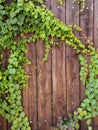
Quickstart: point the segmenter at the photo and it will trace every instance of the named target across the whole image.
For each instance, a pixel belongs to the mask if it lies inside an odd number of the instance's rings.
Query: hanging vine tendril
[[[25,72],[23,68],[25,64],[29,64],[30,63],[26,57],[27,50],[26,45],[36,41],[41,38],[45,43],[46,48],[44,57],[43,62],[47,60],[49,49],[50,51],[51,46],[64,43],[70,46],[74,49],[78,56],[80,63],[81,68],[80,71],[80,78],[83,83],[86,87],[86,92],[85,90],[86,97],[81,104],[79,108],[75,112],[68,116],[67,120],[62,119],[58,125],[59,129],[65,129],[69,128],[73,129],[79,129],[79,120],[87,120],[88,130],[92,130],[91,123],[91,118],[98,115],[98,91],[97,93],[98,85],[98,52],[93,46],[91,42],[85,46],[78,38],[74,36],[73,32],[73,28],[81,32],[81,30],[79,27],[70,25],[70,26],[64,24],[55,18],[51,11],[47,9],[42,0],[16,0],[9,4],[5,0],[1,0],[0,3],[0,50],[5,50],[5,49],[9,50],[9,54],[8,65],[6,69],[2,67],[2,54],[0,54],[0,114],[6,118],[10,122],[12,122],[12,130],[31,130],[28,119],[24,112],[22,104],[22,89],[28,86],[27,81],[28,81],[28,77]],[[59,38],[59,43],[55,43],[55,38]],[[32,33],[32,36],[28,37],[27,36],[28,33]]]

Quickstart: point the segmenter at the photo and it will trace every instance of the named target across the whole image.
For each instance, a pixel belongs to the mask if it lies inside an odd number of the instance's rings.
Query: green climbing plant
[[[92,42],[87,43],[88,46],[85,46],[80,39],[77,38],[73,33],[73,29],[74,29],[82,33],[81,28],[76,26],[68,25],[64,24],[54,17],[53,13],[47,9],[42,0],[14,0],[8,3],[4,0],[0,0],[0,50],[9,50],[9,56],[7,69],[2,67],[3,61],[3,53],[0,54],[0,114],[6,118],[10,122],[12,122],[11,130],[31,130],[28,118],[25,114],[23,109],[22,100],[22,89],[29,86],[27,83],[29,78],[23,68],[25,64],[30,64],[30,61],[26,57],[27,50],[26,45],[35,42],[39,39],[45,40],[45,54],[43,58],[43,62],[47,61],[48,54],[51,48],[51,46],[64,43],[70,46],[74,49],[78,56],[80,63],[80,78],[83,84],[86,88],[85,93],[86,97],[81,104],[74,113],[68,115],[68,117],[65,121],[62,117],[57,125],[59,129],[65,130],[70,128],[73,130],[79,130],[79,120],[87,120],[88,130],[92,130],[91,123],[91,118],[98,116],[98,91],[97,93],[98,85],[98,50],[94,48]],[[59,39],[58,43],[55,42],[55,38]],[[82,0],[84,6],[86,0]],[[26,35],[30,33],[30,37]]]
[[[86,4],[86,0],[73,0],[73,3],[81,5],[80,9],[78,13],[80,13],[84,11]]]

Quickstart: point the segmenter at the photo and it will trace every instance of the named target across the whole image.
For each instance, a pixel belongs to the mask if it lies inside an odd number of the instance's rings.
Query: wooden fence
[[[42,58],[45,50],[43,41],[38,41],[37,43],[33,43],[28,45],[28,52],[27,57],[31,60],[32,64],[30,65],[29,65],[25,68],[28,75],[30,75],[29,84],[29,88],[23,90],[23,103],[25,111],[29,118],[30,123],[32,130],[51,130],[52,125],[55,125],[56,117],[63,115],[65,115],[69,112],[73,112],[79,105],[85,96],[84,93],[84,88],[79,80],[79,62],[76,56],[71,48],[65,45],[60,45],[53,47],[51,52],[50,53],[47,61],[43,65],[42,60]],[[84,12],[79,15],[76,15],[76,12],[78,12],[80,7],[79,5],[74,5],[72,4],[72,0],[63,0],[63,4],[62,6],[57,3],[57,0],[46,0],[45,2],[48,8],[51,9],[55,16],[65,23],[70,24],[75,24],[81,26],[89,38],[90,36],[95,43],[95,47],[98,47],[98,0],[87,0],[86,8],[85,8]],[[12,129],[10,128],[11,124],[6,121],[1,115],[0,117],[0,130],[8,130]],[[94,118],[92,121],[93,130],[98,130],[98,117]],[[81,122],[81,126],[80,130],[87,130],[87,125],[86,127],[85,122]],[[6,51],[5,53],[5,59],[7,56]],[[76,33],[77,37],[80,35]]]

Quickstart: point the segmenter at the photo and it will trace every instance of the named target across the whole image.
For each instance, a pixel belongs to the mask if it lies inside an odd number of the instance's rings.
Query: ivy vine
[[[85,8],[86,4],[86,0],[73,0],[73,4],[74,3],[81,5],[80,10],[81,11],[77,12],[77,14],[83,12]]]
[[[51,11],[47,9],[42,0],[15,0],[8,4],[5,0],[0,0],[0,50],[9,50],[9,56],[7,69],[2,67],[3,57],[2,52],[0,55],[0,114],[6,118],[10,122],[12,122],[11,130],[31,130],[28,118],[27,117],[24,112],[22,104],[22,89],[29,86],[27,83],[29,78],[23,68],[25,64],[30,64],[30,61],[26,57],[27,50],[26,48],[28,43],[36,42],[39,38],[45,41],[45,54],[43,58],[44,63],[47,59],[49,50],[51,49],[51,46],[64,43],[70,46],[74,49],[78,56],[80,63],[81,68],[80,69],[80,78],[84,86],[86,86],[86,90],[85,93],[86,97],[81,104],[74,113],[70,114],[66,120],[62,119],[57,123],[58,129],[64,130],[68,129],[77,130],[79,129],[79,120],[87,120],[88,130],[92,130],[91,123],[91,118],[98,116],[98,90],[97,92],[98,86],[98,50],[94,48],[92,42],[90,41],[86,44],[89,46],[85,46],[73,33],[73,29],[81,32],[81,28],[76,26],[68,25],[64,24],[55,18]],[[55,40],[55,37],[59,39],[58,44]],[[86,1],[83,0],[83,6]],[[28,37],[28,33],[32,34]]]

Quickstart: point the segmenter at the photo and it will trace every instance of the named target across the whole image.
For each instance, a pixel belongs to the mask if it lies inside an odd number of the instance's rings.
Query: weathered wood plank
[[[0,130],[7,130],[6,121],[0,114]]]
[[[95,47],[98,48],[98,0],[95,0],[94,3],[94,39]]]
[[[67,113],[72,112],[79,106],[79,95],[80,97],[79,92],[79,62],[77,58],[77,56],[72,49],[73,48],[71,48],[67,46],[66,47],[66,65],[67,75],[66,73],[67,81]],[[74,5],[72,4],[72,0],[66,0],[66,23],[69,24],[75,24],[79,25],[79,16],[75,14],[78,12],[79,8],[79,6],[78,5]],[[77,36],[79,35],[77,34],[76,34]]]
[[[98,130],[98,115],[94,120],[94,125],[93,129],[96,130]]]
[[[66,114],[66,81],[65,77],[66,79],[65,74],[65,53],[64,55],[65,51],[65,48],[61,46],[56,46],[58,47],[54,47],[52,53],[52,76],[53,92],[53,115],[54,123],[56,118],[56,117],[61,116]]]
[[[49,10],[51,7],[51,0],[45,0],[45,4]]]
[[[44,55],[45,51],[45,49],[43,41],[38,41],[37,46],[37,79],[38,95],[38,130],[49,130],[51,128],[52,120],[52,104],[51,102],[52,100],[51,97],[52,99],[51,94],[51,61],[50,54],[46,62],[44,63],[42,63],[42,59]]]
[[[11,128],[12,124],[10,123],[8,123],[7,126],[7,130],[11,130]]]
[[[38,41],[37,46],[37,78],[38,82],[37,80],[38,94],[38,129],[43,130],[49,130],[51,129],[52,121],[52,93],[51,78],[51,53],[50,51],[49,56],[46,62],[44,63],[42,63],[42,59],[45,53],[45,48],[44,44],[46,44],[42,41]],[[45,0],[46,7],[47,6],[50,10],[50,0]]]
[[[29,118],[30,123],[32,130],[37,130],[37,92],[36,77],[36,43],[31,43],[33,44],[30,44],[27,46],[28,52],[27,56],[31,62],[31,64],[26,66],[25,71],[26,69],[27,75],[31,76],[30,77],[28,83],[28,89],[24,89],[23,92],[23,101],[24,109],[26,114]]]
[[[66,68],[65,61],[65,45],[58,45],[60,46],[56,46],[52,48],[52,77],[53,93],[53,120],[54,124],[55,122],[56,117],[61,116],[66,114],[66,75],[65,77],[66,73],[65,66]],[[53,13],[54,13],[56,17],[60,19],[61,21],[65,22],[65,1],[63,0],[63,6],[62,6],[58,4],[57,0],[52,0],[51,3],[51,9]]]

